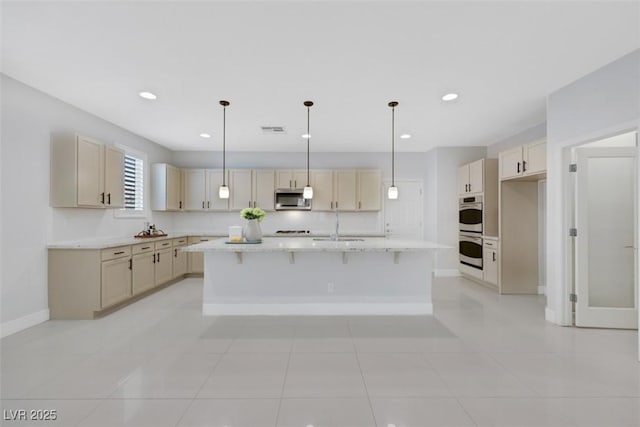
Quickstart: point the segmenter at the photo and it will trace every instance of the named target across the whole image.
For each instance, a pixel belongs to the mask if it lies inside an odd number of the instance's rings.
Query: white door
[[[423,185],[421,181],[396,181],[395,184],[398,188],[398,199],[389,199],[384,196],[384,202],[385,234],[389,237],[411,239],[423,239]],[[391,182],[385,182],[384,188],[387,189]]]
[[[637,303],[637,287],[635,275],[636,219],[635,207],[636,181],[636,148],[624,147],[606,148],[577,148],[577,172],[576,213],[577,235],[575,242],[576,260],[576,325],[587,327],[622,328],[634,329],[638,326]]]

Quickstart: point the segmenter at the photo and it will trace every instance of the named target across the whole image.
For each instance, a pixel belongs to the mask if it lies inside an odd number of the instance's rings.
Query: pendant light
[[[388,199],[398,199],[398,190],[395,184],[394,178],[395,172],[395,107],[399,104],[396,101],[388,102],[388,106],[392,108],[392,181],[391,185],[388,190]]]
[[[226,107],[230,105],[230,101],[222,100],[218,102],[223,106],[223,182],[219,189],[219,199],[229,199],[229,188],[226,184],[226,122]]]
[[[313,199],[313,189],[310,184],[309,154],[310,146],[310,137],[311,139],[310,130],[310,107],[314,105],[312,101],[305,101],[303,106],[307,107],[307,131],[306,135],[307,143],[307,183],[303,190],[303,199]]]

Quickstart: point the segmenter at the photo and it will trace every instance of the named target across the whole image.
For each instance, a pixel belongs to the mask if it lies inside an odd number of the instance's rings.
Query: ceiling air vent
[[[281,126],[263,126],[261,127],[263,134],[269,134],[273,135],[280,134],[286,134],[286,130],[285,127]]]

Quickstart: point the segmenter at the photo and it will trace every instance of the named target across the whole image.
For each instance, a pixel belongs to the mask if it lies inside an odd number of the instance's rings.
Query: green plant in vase
[[[244,230],[245,238],[248,243],[258,243],[262,241],[262,232],[259,223],[263,220],[266,215],[265,211],[260,208],[246,208],[241,211],[241,217],[247,220],[247,223]]]

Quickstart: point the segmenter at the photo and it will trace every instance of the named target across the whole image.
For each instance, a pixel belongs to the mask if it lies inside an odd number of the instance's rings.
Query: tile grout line
[[[277,410],[276,415],[275,423],[274,427],[278,427],[277,426],[279,422],[280,412],[284,395],[284,391],[288,374],[291,359],[293,352],[293,339],[292,341],[290,349],[288,356],[287,363],[284,376]],[[295,330],[294,333],[295,336]]]
[[[354,346],[354,352],[358,366],[361,376],[367,399],[369,406],[370,412],[375,425],[378,425],[373,407],[364,375],[359,358],[359,353],[355,344],[353,341],[353,335],[351,327],[351,323],[349,320],[348,323],[349,333]]]

